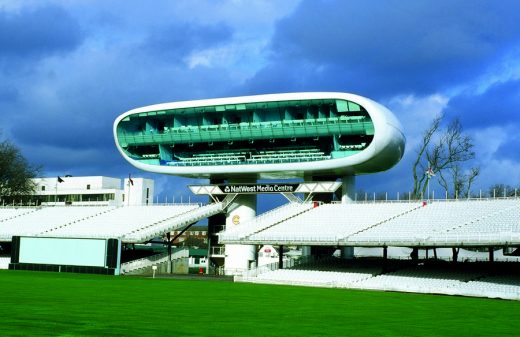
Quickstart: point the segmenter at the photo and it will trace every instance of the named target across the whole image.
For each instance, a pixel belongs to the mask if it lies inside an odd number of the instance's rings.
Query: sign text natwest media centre
[[[219,185],[220,190],[225,194],[230,194],[234,193],[243,194],[272,193],[294,193],[300,184],[230,184],[228,185]]]

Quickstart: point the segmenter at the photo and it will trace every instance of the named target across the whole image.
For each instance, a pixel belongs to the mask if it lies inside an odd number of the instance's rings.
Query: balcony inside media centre
[[[117,125],[117,136],[119,143],[130,158],[152,165],[183,166],[257,164],[285,163],[334,159],[350,156],[360,152],[371,143],[374,133],[374,127],[370,116],[363,107],[353,102],[343,100],[323,99],[321,100],[309,100],[234,104],[143,112],[127,116]]]

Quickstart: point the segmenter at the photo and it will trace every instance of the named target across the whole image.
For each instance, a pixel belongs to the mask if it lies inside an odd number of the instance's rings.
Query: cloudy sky
[[[476,144],[476,166],[481,167],[481,175],[475,185],[478,190],[499,182],[520,187],[520,1],[395,0],[375,1],[290,0],[278,1],[243,0],[184,1],[0,0],[0,127],[2,135],[15,143],[31,163],[43,165],[45,176],[66,175],[146,176],[156,178],[156,188],[161,196],[187,194],[182,186],[191,180],[142,173],[125,162],[116,150],[112,134],[113,120],[122,113],[138,106],[171,101],[295,91],[335,91],[356,93],[377,100],[390,108],[402,122],[407,138],[407,150],[402,162],[388,172],[358,178],[358,187],[368,191],[396,193],[409,190],[412,183],[410,169],[420,134],[437,114],[444,112],[448,119],[458,117]]]

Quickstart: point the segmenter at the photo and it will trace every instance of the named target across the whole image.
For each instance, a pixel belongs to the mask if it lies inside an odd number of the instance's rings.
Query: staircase
[[[168,253],[162,253],[147,257],[127,262],[121,264],[121,274],[141,274],[148,268],[154,265],[159,265],[168,262]],[[189,248],[183,248],[179,250],[172,253],[171,257],[173,261],[178,259],[185,258],[189,257]]]

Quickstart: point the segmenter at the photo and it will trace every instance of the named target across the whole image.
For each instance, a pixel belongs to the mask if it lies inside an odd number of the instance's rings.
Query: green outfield
[[[40,335],[63,336],[142,336],[146,335],[157,336],[354,336],[495,336],[518,335],[520,330],[520,302],[486,299],[412,294],[247,284],[201,280],[162,279],[28,272],[0,271],[0,336],[29,336]]]

